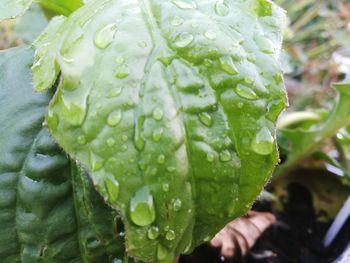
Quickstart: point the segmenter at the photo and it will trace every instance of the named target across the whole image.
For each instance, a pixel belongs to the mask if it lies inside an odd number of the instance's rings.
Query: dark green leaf
[[[30,72],[33,55],[33,51],[27,47],[23,47],[0,52],[0,135],[0,254],[1,262],[7,263],[22,262],[48,262],[53,263],[72,262],[113,262],[114,258],[123,250],[123,244],[117,234],[115,213],[105,205],[102,199],[94,190],[88,176],[81,169],[76,167],[59,148],[49,134],[46,128],[42,127],[46,107],[51,97],[49,93],[45,94],[34,94]]]
[[[56,140],[70,155],[88,167],[97,189],[122,216],[126,227],[128,253],[143,260],[170,262],[176,254],[190,251],[193,247],[210,238],[229,221],[245,212],[249,208],[267,180],[278,160],[274,122],[287,103],[278,61],[281,44],[281,34],[285,13],[271,2],[259,0],[239,1],[198,1],[184,0],[162,1],[129,1],[105,0],[90,2],[68,18],[57,18],[36,42],[37,53],[33,70],[37,90],[49,89],[61,71],[60,84],[48,111],[47,122]]]

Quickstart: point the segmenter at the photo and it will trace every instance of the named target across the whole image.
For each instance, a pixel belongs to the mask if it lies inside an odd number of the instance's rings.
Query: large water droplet
[[[205,37],[211,40],[213,40],[217,38],[217,37],[216,33],[212,30],[208,29],[210,30],[208,30],[204,33]]]
[[[190,0],[173,0],[172,2],[180,8],[183,9],[193,9],[197,8],[197,4],[194,1]]]
[[[180,210],[182,205],[182,201],[178,198],[176,198],[173,202],[172,207],[173,205],[173,209],[174,211],[178,211]]]
[[[159,228],[154,226],[153,226],[151,227],[150,227],[147,233],[148,238],[152,240],[154,240],[159,237]]]
[[[220,0],[216,3],[215,8],[215,10],[216,14],[220,16],[224,16],[228,15],[229,11],[229,9],[227,5],[224,0]]]
[[[246,99],[253,100],[257,99],[257,94],[249,87],[242,84],[238,84],[235,88],[235,92],[241,97]]]
[[[116,110],[118,111],[113,111],[113,112],[109,114],[107,121],[107,123],[110,127],[114,127],[118,125],[121,121],[122,117],[122,114],[120,110]]]
[[[234,64],[232,57],[228,56],[225,56],[220,58],[220,65],[222,69],[226,72],[231,75],[235,75],[239,72],[238,71]]]
[[[155,210],[153,197],[150,192],[149,188],[146,186],[138,190],[132,198],[130,202],[130,217],[133,223],[134,223],[139,226],[146,226],[152,224],[154,221],[156,216],[155,214]]]
[[[174,42],[174,46],[178,48],[184,48],[188,46],[194,39],[194,36],[191,34],[187,32],[181,32],[176,38]]]
[[[109,24],[104,27],[96,32],[94,36],[94,43],[96,47],[103,49],[108,47],[112,42],[116,33],[117,29],[117,25],[114,23],[110,24]]]
[[[154,141],[158,142],[158,140],[159,142],[163,134],[163,130],[162,128],[158,128],[156,129],[155,129],[152,136]]]
[[[157,247],[157,259],[159,260],[163,260],[168,256],[168,252],[167,249],[160,244],[158,244]]]
[[[77,142],[79,145],[85,145],[86,143],[86,137],[84,135],[80,135],[79,137],[78,135]]]
[[[225,150],[221,152],[220,155],[220,159],[222,162],[226,162],[231,161],[232,157],[230,152],[227,150]]]
[[[210,114],[206,112],[203,112],[199,114],[198,117],[201,123],[203,123],[205,126],[210,127],[212,124],[212,118]]]
[[[162,120],[164,114],[162,110],[159,108],[155,108],[153,112],[153,117],[154,119],[159,121]]]
[[[117,201],[119,193],[119,184],[117,180],[112,176],[108,176],[105,181],[105,186],[108,194],[108,198],[109,202],[113,204],[114,203]]]
[[[262,155],[268,155],[273,152],[274,146],[274,139],[271,133],[267,127],[263,127],[258,133],[255,139],[252,143],[252,148],[255,153]]]
[[[166,239],[170,241],[175,239],[176,236],[174,231],[173,230],[169,230],[169,232],[168,230],[165,236]]]
[[[178,16],[175,16],[171,19],[170,24],[174,26],[177,26],[181,25],[184,21],[184,19],[183,19]]]

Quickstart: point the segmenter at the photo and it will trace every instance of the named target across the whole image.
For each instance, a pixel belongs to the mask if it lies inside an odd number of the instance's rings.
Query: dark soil
[[[324,248],[322,241],[331,223],[332,222],[324,223],[317,222],[312,203],[311,196],[306,188],[299,185],[292,185],[289,189],[289,201],[285,205],[283,214],[275,212],[277,222],[266,231],[257,242],[250,252],[245,257],[237,256],[232,259],[227,259],[220,257],[219,250],[211,247],[207,244],[205,244],[196,249],[191,255],[180,257],[180,263],[210,263],[219,262],[242,263],[326,263],[331,262],[339,256],[344,251],[350,240],[350,218],[347,222],[336,239],[329,248]],[[258,202],[254,207],[254,210],[274,212],[270,204]]]

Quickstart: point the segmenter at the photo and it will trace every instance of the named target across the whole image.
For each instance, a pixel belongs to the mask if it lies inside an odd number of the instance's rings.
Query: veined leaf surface
[[[146,261],[170,262],[176,254],[187,252],[200,243],[209,239],[229,221],[247,211],[267,180],[278,160],[275,138],[275,120],[287,104],[281,71],[278,63],[285,13],[271,2],[264,0],[213,1],[175,0],[159,1],[153,0],[135,1],[103,0],[90,2],[69,17],[56,19],[36,42],[37,51],[33,70],[36,89],[42,91],[50,88],[60,72],[60,82],[54,98],[50,104],[46,120],[55,139],[71,156],[89,168],[96,187],[111,206],[121,212],[126,228],[127,250],[131,255]]]
[[[1,262],[7,263],[22,262],[67,263],[90,262],[114,262],[115,257],[123,253],[123,242],[117,233],[116,214],[104,204],[103,200],[94,189],[87,174],[70,161],[51,137],[47,129],[42,127],[44,116],[51,94],[34,94],[30,72],[34,52],[28,46],[0,52],[0,135],[0,238],[0,254]]]

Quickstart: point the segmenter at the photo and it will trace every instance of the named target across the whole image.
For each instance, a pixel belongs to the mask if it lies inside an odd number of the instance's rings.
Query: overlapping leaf
[[[165,1],[147,0],[143,1],[93,0],[69,17],[56,19],[36,42],[37,52],[33,69],[36,90],[48,90],[60,72],[60,82],[54,98],[51,102],[46,120],[54,137],[65,150],[90,170],[97,189],[112,207],[118,210],[124,219],[128,252],[133,256],[149,261],[170,262],[176,254],[190,251],[193,247],[210,238],[228,222],[248,209],[271,173],[278,159],[275,141],[275,120],[287,103],[278,61],[284,12],[267,0],[231,1],[201,1],[181,0]]]
[[[64,15],[68,15],[80,7],[82,4],[81,0],[37,0],[36,2],[40,3],[40,5],[46,9],[51,15],[58,15],[56,14]],[[7,19],[14,18],[23,14],[32,4],[33,0],[0,0],[0,21]]]
[[[30,72],[33,55],[33,51],[27,47],[0,52],[0,119],[1,123],[0,132],[0,230],[0,254],[1,262],[7,263],[22,262],[48,262],[53,263],[72,262],[113,262],[119,252],[123,255],[123,243],[117,233],[116,216],[114,212],[104,204],[103,200],[94,189],[88,176],[79,168],[72,163],[57,145],[49,134],[47,129],[42,127],[45,111],[50,98],[50,94],[34,94]]]

